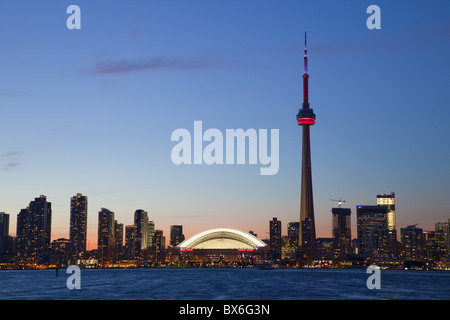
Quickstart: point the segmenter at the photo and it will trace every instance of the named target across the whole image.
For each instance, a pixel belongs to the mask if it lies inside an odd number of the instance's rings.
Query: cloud
[[[93,64],[93,72],[97,74],[125,74],[142,71],[173,70],[193,70],[204,69],[219,68],[223,66],[223,64],[210,57],[201,59],[185,59],[161,57],[154,57],[152,58],[140,59],[107,61],[95,60]]]
[[[17,156],[21,154],[21,152],[16,150],[16,151],[7,152],[7,153],[0,154],[0,158],[4,159],[3,160],[2,162],[7,162],[2,165],[2,170],[7,171],[11,170],[19,166],[20,164],[20,162],[18,162]]]
[[[10,170],[20,165],[20,163],[16,162],[13,162],[5,164],[4,163],[3,170]]]
[[[20,154],[20,151],[14,151],[6,153],[0,155],[2,157],[12,157],[17,155]]]

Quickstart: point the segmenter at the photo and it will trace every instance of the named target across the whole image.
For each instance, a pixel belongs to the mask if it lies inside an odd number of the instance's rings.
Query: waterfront
[[[450,296],[450,272],[439,272],[395,270],[381,270],[381,289],[367,289],[366,282],[369,276],[364,269],[353,270],[331,269],[291,269],[261,270],[241,268],[237,269],[225,268],[220,269],[208,268],[152,268],[148,269],[81,269],[81,289],[68,290],[66,282],[70,275],[64,269],[60,269],[57,277],[55,270],[0,270],[0,299],[25,300],[192,300],[335,300],[383,300],[387,299],[416,300],[448,300]]]

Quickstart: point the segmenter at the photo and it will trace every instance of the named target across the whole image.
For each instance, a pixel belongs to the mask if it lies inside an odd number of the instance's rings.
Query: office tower
[[[435,230],[426,232],[424,232],[426,244],[426,249],[425,255],[427,259],[435,261],[444,261],[448,251],[447,247],[448,235],[448,222],[439,222],[435,224]]]
[[[70,259],[71,263],[77,263],[77,260],[81,259],[83,254],[86,252],[87,238],[87,196],[84,196],[80,193],[78,193],[70,199],[70,233],[69,237]]]
[[[149,246],[152,246],[153,242],[153,238],[155,234],[155,225],[154,221],[148,221],[148,242]]]
[[[391,231],[395,230],[396,226],[395,204],[395,193],[393,192],[389,194],[381,194],[377,195],[377,205],[382,205],[387,207],[387,209],[388,229]]]
[[[387,222],[387,206],[357,206],[357,235],[360,246],[360,253],[367,255],[371,258],[380,261],[384,261],[389,260],[390,246],[388,225]]]
[[[287,235],[290,239],[294,240],[297,244],[298,245],[299,232],[300,228],[300,223],[298,222],[289,222],[287,225]]]
[[[182,225],[174,225],[170,226],[170,246],[176,247],[174,246],[176,246],[183,241],[184,241],[183,229]]]
[[[36,263],[40,255],[45,253],[49,250],[51,235],[51,220],[52,214],[51,207],[51,203],[47,201],[46,196],[42,195],[31,202],[27,208],[20,211],[17,218],[17,250],[19,260],[26,263]]]
[[[275,216],[270,222],[270,226],[269,224],[270,230],[270,238],[269,247],[270,245],[271,258],[274,260],[281,259],[281,248],[282,244],[281,233],[281,221],[279,221]]]
[[[155,258],[157,263],[163,263],[165,260],[165,238],[163,235],[163,231],[161,230],[155,230],[153,238],[152,249],[154,258]]]
[[[440,229],[436,229],[435,231],[424,232],[425,240],[425,244],[424,255],[426,259],[433,261],[444,261],[446,254],[446,239],[445,235],[444,230]]]
[[[332,208],[332,227],[333,249],[333,259],[336,261],[342,261],[346,255],[351,253],[352,248],[351,241],[351,209],[338,207],[339,208]]]
[[[447,227],[446,240],[446,259],[447,265],[450,265],[450,219],[449,217],[447,224],[446,222]]]
[[[135,242],[134,237],[134,225],[129,225],[125,226],[125,243],[124,254],[125,258],[129,260],[133,260],[134,258],[134,250],[135,252],[134,246]]]
[[[29,206],[28,225],[29,227],[28,232],[29,254],[32,259],[37,259],[39,255],[47,252],[50,245],[51,233],[51,217],[52,219],[51,203],[47,201],[46,196],[42,195],[38,198],[35,198],[35,200],[30,202]]]
[[[411,225],[401,229],[401,238],[404,260],[423,261],[425,252],[425,237],[423,229],[419,228],[415,225]]]
[[[98,244],[99,264],[103,265],[114,262],[115,254],[115,228],[114,212],[104,208],[99,211],[98,226]]]
[[[10,252],[9,245],[10,247],[9,242],[10,242],[9,237],[9,218],[10,218],[9,214],[3,213],[5,212],[0,212],[0,254]]]
[[[296,258],[296,253],[298,244],[298,240],[295,239],[297,238],[292,238],[288,236],[282,236],[281,255],[281,259],[284,260],[295,260]]]
[[[17,217],[16,233],[17,241],[17,253],[19,261],[23,261],[27,259],[28,256],[29,246],[28,232],[29,228],[29,209],[28,207],[25,209],[21,209]]]
[[[435,231],[437,234],[437,240],[439,243],[439,245],[442,249],[442,253],[447,257],[447,261],[449,261],[450,263],[450,219],[448,219],[448,222],[441,222],[435,223]]]
[[[124,228],[122,223],[117,223],[119,222],[115,221],[115,232],[114,230],[115,238],[115,257],[116,261],[121,260],[122,256],[123,246],[123,234]]]
[[[435,223],[435,230],[438,234],[438,241],[440,241],[442,246],[445,247],[447,252],[450,252],[449,243],[448,244],[450,232],[450,219],[448,219],[448,222],[441,222]]]
[[[135,232],[134,230],[135,244],[135,258],[143,258],[142,251],[147,249],[149,245],[148,240],[148,213],[145,211],[140,209],[135,211],[134,220]]]
[[[302,155],[301,197],[300,212],[300,222],[299,245],[303,253],[303,258],[306,259],[307,263],[311,263],[316,257],[316,240],[313,195],[312,185],[311,162],[310,139],[310,126],[315,124],[315,120],[316,116],[310,107],[308,95],[308,81],[309,77],[308,73],[307,64],[306,33],[305,34],[304,66],[303,83],[303,104],[297,115],[297,124],[303,126]]]

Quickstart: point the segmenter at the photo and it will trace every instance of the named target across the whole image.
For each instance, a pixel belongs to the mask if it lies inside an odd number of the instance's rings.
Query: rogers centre
[[[253,235],[236,229],[228,228],[214,228],[199,233],[180,243],[177,247],[180,252],[180,256],[182,260],[199,261],[220,261],[224,260],[231,261],[238,261],[242,259],[256,261],[263,259],[267,251],[267,245],[262,241]]]

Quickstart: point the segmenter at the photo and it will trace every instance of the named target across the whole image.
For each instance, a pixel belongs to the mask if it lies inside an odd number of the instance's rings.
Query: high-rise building
[[[147,250],[149,245],[148,240],[148,213],[143,210],[139,209],[135,211],[134,219],[134,223],[135,231],[134,229],[135,245],[135,258],[142,258],[143,250]]]
[[[446,252],[446,240],[444,231],[440,229],[435,229],[437,230],[424,232],[425,234],[425,253],[424,251],[425,258],[431,261],[441,261],[445,260]]]
[[[171,226],[170,227],[170,246],[174,247],[176,246],[183,241],[184,241],[185,238],[183,233],[183,229],[182,225],[173,225]]]
[[[51,222],[52,218],[51,203],[47,201],[46,196],[42,195],[31,202],[27,208],[20,211],[17,218],[17,251],[19,260],[28,263],[36,263],[40,255],[45,253],[49,250],[51,235]]]
[[[98,228],[98,244],[99,264],[103,265],[114,262],[115,256],[115,243],[116,245],[115,236],[115,227],[114,212],[104,208],[99,211]]]
[[[287,236],[298,244],[299,233],[300,227],[300,223],[298,222],[289,222],[287,225]]]
[[[387,208],[384,206],[365,206],[357,205],[357,235],[360,246],[360,253],[368,255],[372,259],[385,261],[388,260],[389,253],[391,249],[389,246],[389,232],[387,222]]]
[[[115,257],[116,261],[121,260],[123,251],[123,237],[124,227],[122,223],[117,223],[119,222],[115,221]]]
[[[42,195],[38,198],[35,198],[35,200],[30,202],[29,207],[29,227],[28,233],[30,254],[31,258],[36,259],[42,254],[46,253],[49,249],[51,237],[51,224],[52,218],[51,203],[47,201],[46,196]]]
[[[82,258],[82,255],[86,252],[87,240],[87,213],[88,207],[87,200],[87,196],[83,196],[81,193],[77,193],[76,195],[71,198],[70,205],[70,234],[69,239],[70,257],[71,263],[76,263],[77,260]]]
[[[295,260],[296,258],[296,254],[298,245],[298,241],[295,237],[283,236],[282,235],[281,255],[281,259],[284,260]]]
[[[390,231],[394,231],[396,227],[395,203],[395,193],[393,192],[389,194],[381,194],[377,195],[377,205],[382,205],[387,207],[387,218],[388,228]]]
[[[17,253],[19,260],[25,262],[29,255],[29,237],[28,237],[30,225],[29,224],[29,207],[21,210],[17,217],[16,233],[17,241]]]
[[[346,255],[350,254],[352,249],[351,238],[351,209],[338,207],[339,208],[332,208],[332,227],[333,249],[333,259],[336,261],[342,261]]]
[[[415,225],[411,225],[401,229],[401,236],[402,248],[405,261],[406,260],[423,261],[425,256],[425,235],[423,229],[419,228]]]
[[[152,246],[153,244],[153,238],[155,234],[155,225],[154,221],[148,221],[148,242],[149,246]]]
[[[135,247],[134,232],[134,225],[127,225],[125,228],[125,242],[124,255],[126,259],[133,260],[134,258]]]
[[[269,243],[271,259],[275,260],[280,259],[281,259],[281,249],[282,245],[281,230],[281,221],[274,217],[270,222],[269,226],[270,230],[269,234],[270,236]]]
[[[449,256],[450,248],[450,242],[449,244],[450,236],[450,219],[448,219],[448,222],[441,222],[435,223],[435,230],[438,235],[438,240],[443,248],[445,248],[446,254],[448,256]]]
[[[302,165],[301,188],[300,221],[299,244],[303,253],[303,257],[309,265],[316,257],[317,248],[315,226],[313,195],[312,183],[311,164],[310,131],[310,126],[315,124],[316,115],[310,107],[308,95],[308,81],[309,77],[308,73],[307,64],[306,33],[305,34],[304,67],[303,82],[303,104],[297,115],[297,124],[302,126],[303,131],[302,150]]]
[[[163,235],[163,231],[161,230],[155,230],[153,239],[152,248],[154,259],[155,259],[157,263],[163,263],[165,260],[165,248],[165,238]]]
[[[0,254],[4,253],[8,253],[10,251],[9,222],[9,218],[10,218],[9,214],[3,213],[5,212],[0,212]]]

